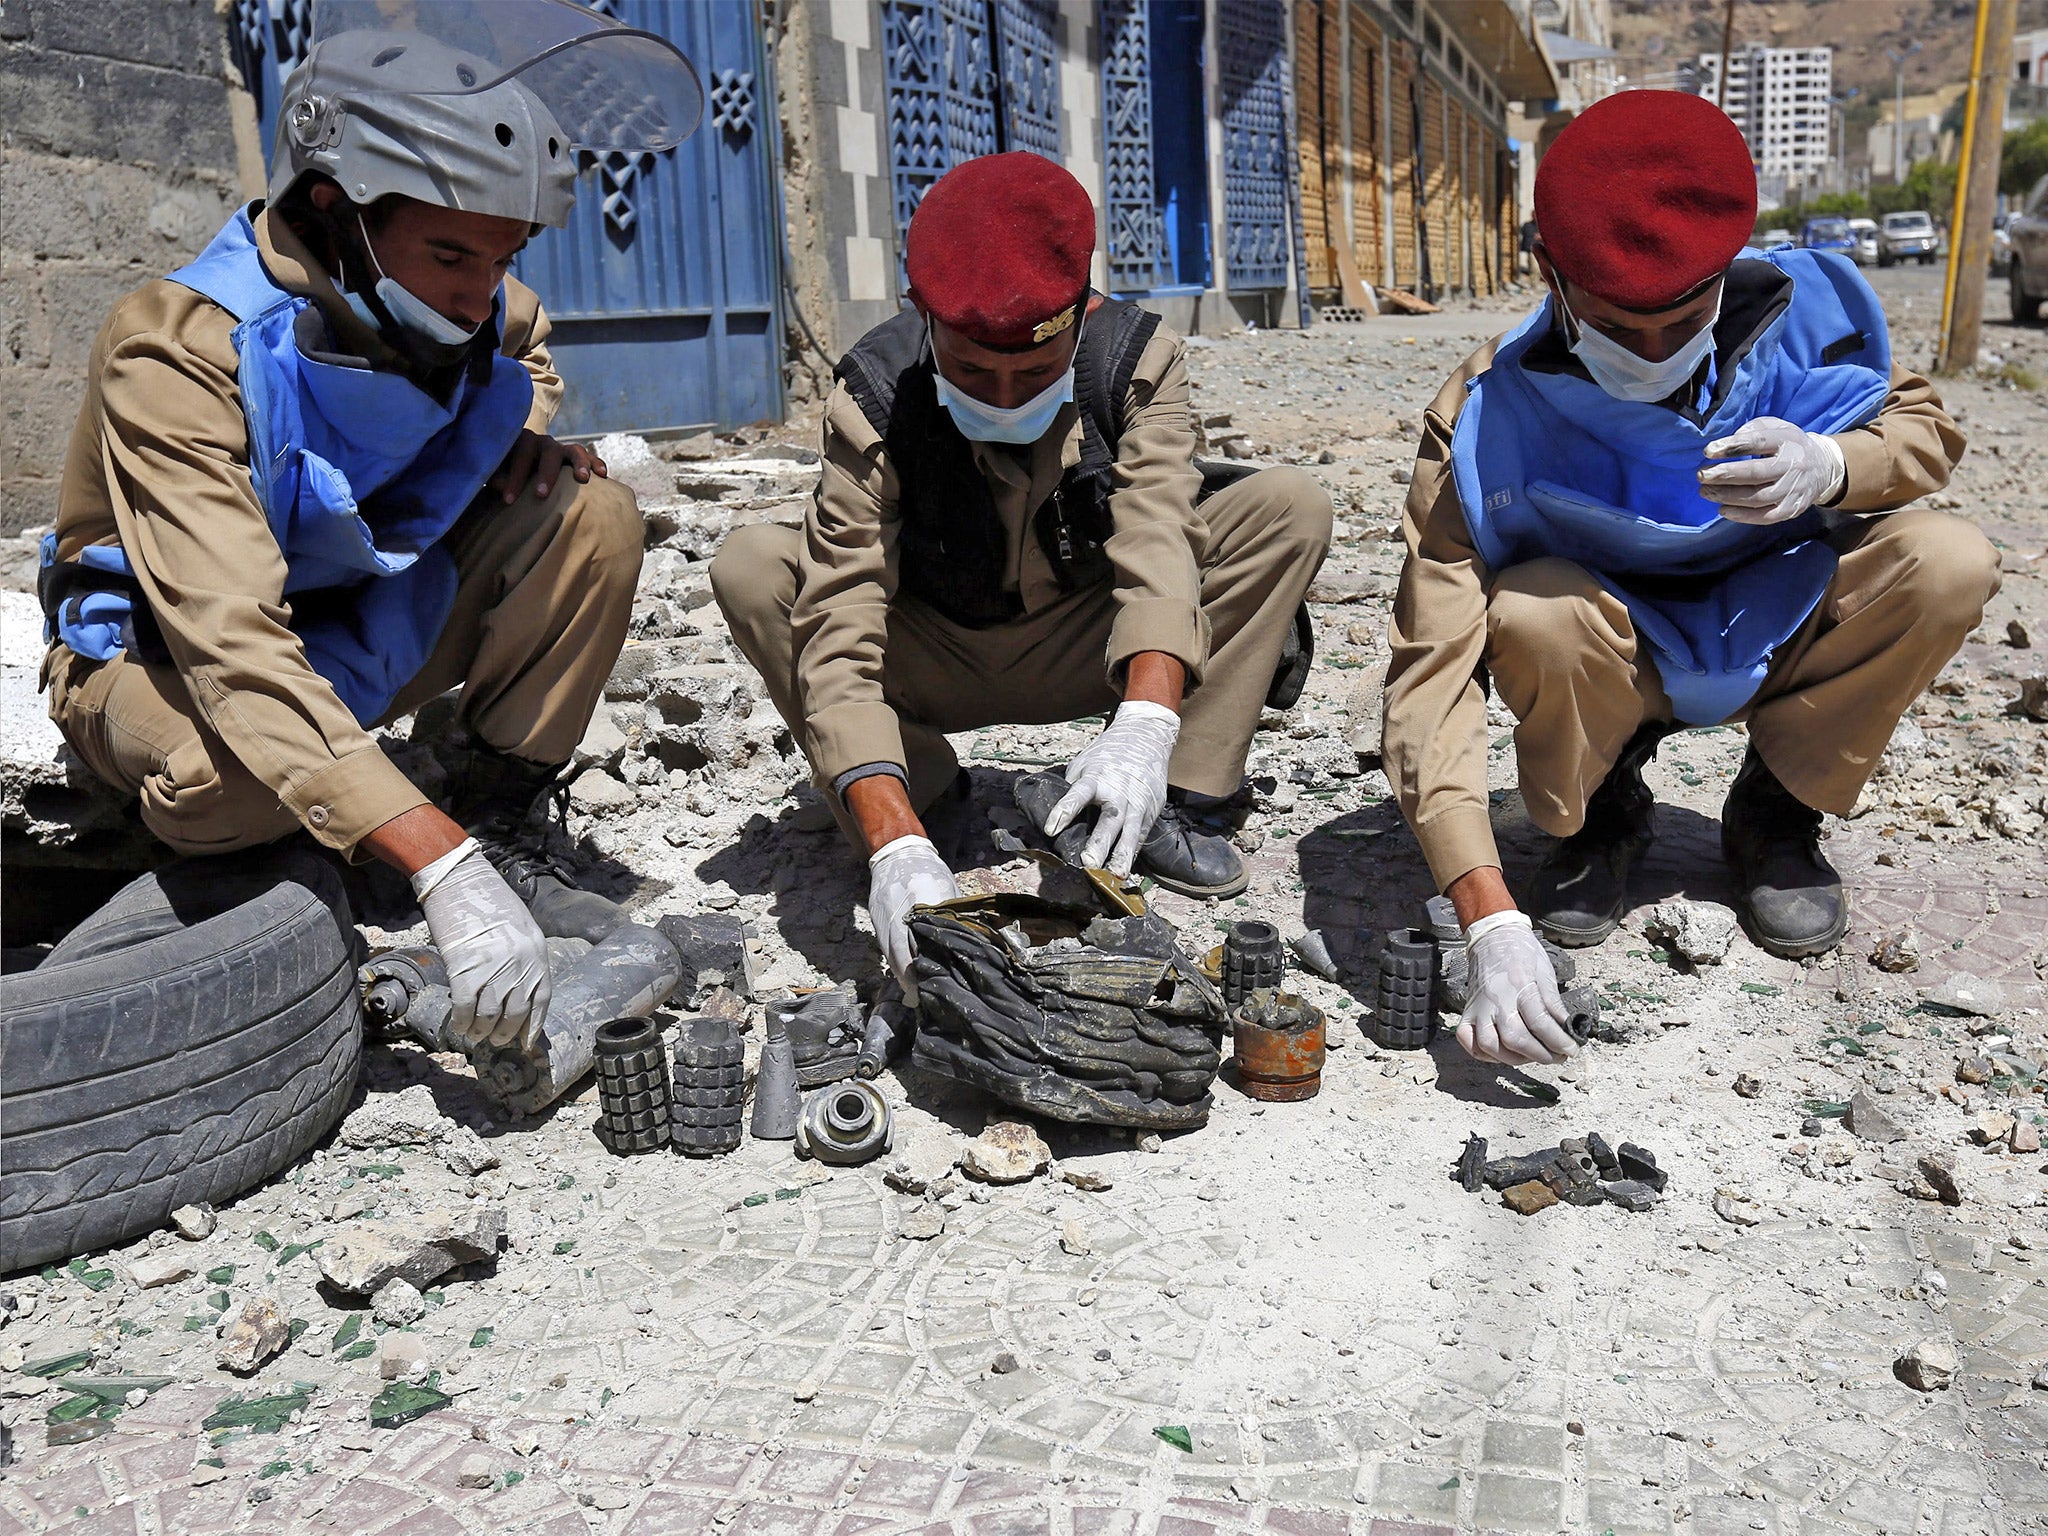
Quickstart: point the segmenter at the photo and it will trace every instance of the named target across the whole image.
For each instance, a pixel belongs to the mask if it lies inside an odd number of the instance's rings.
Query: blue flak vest
[[[168,275],[233,314],[252,483],[287,565],[285,595],[299,594],[291,624],[314,668],[362,724],[376,720],[424,665],[452,612],[458,577],[452,556],[440,543],[511,449],[531,410],[532,381],[523,364],[499,354],[482,388],[462,377],[445,407],[403,375],[307,356],[297,341],[298,318],[313,302],[279,287],[263,266],[247,208],[236,215],[192,263]],[[60,639],[81,655],[102,661],[134,639],[128,597],[103,591],[63,605],[54,623]],[[123,551],[99,546],[82,552],[85,563],[128,571]]]
[[[1696,422],[1664,405],[1618,401],[1584,376],[1527,371],[1520,360],[1554,324],[1551,299],[1503,339],[1489,368],[1471,382],[1451,440],[1454,481],[1476,548],[1494,573],[1547,555],[1579,563],[1625,603],[1640,637],[1649,643],[1677,720],[1693,726],[1728,720],[1756,694],[1776,648],[1800,629],[1824,594],[1837,565],[1819,508],[1776,526],[1732,522],[1698,492],[1706,445],[1758,417],[1779,417],[1814,433],[1835,435],[1874,418],[1890,390],[1890,343],[1881,305],[1851,262],[1835,254],[1790,248],[1761,257],[1793,280],[1791,300],[1732,365],[1735,376],[1704,420]]]

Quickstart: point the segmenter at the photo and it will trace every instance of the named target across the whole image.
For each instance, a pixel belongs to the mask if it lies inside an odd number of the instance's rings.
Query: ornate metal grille
[[[994,0],[1004,150],[1029,150],[1057,160],[1061,152],[1059,81],[1058,77],[1057,8],[1053,0]]]
[[[743,142],[752,133],[755,98],[755,72],[727,68],[713,72],[708,104],[712,124],[726,134],[736,143]]]
[[[1222,101],[1225,197],[1225,256],[1228,287],[1234,292],[1285,288],[1289,266],[1288,183],[1286,160],[1288,125],[1284,76],[1288,65],[1280,0],[1217,0],[1215,20]]]
[[[899,232],[906,229],[925,190],[957,162],[998,150],[998,131],[987,12],[984,0],[888,0],[884,7],[885,76],[889,99],[889,126],[896,223]]]
[[[312,41],[312,0],[234,0],[227,19],[231,56],[257,109],[265,156],[272,152],[283,81],[306,56]]]
[[[1151,56],[1148,0],[1104,0],[1101,10],[1108,272],[1112,289],[1123,292],[1148,290],[1164,281],[1165,236],[1158,210],[1152,148]]]

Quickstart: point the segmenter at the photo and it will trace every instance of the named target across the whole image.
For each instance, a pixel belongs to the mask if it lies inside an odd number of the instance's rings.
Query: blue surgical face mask
[[[383,272],[359,215],[358,223],[362,247],[377,277],[375,292],[393,319],[404,328],[441,347],[459,347],[474,339],[481,329],[481,324],[465,328],[460,323],[447,318]],[[353,291],[344,291],[343,296],[351,309],[373,331],[381,328],[381,323],[361,295]]]
[[[1022,405],[1010,408],[993,407],[970,396],[950,384],[939,369],[934,346],[934,375],[937,397],[963,435],[971,441],[1023,445],[1035,444],[1048,431],[1061,408],[1075,398],[1075,363],[1071,361],[1063,375]],[[1078,337],[1074,355],[1078,360]]]
[[[1720,299],[1717,294],[1715,309],[1700,330],[1670,357],[1660,362],[1651,362],[1577,319],[1558,293],[1556,300],[1562,313],[1571,320],[1578,333],[1569,345],[1598,386],[1612,397],[1637,403],[1655,403],[1667,398],[1688,383],[1714,346],[1714,328],[1720,313]]]

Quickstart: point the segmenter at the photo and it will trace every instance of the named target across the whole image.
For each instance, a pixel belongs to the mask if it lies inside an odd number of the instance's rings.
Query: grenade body
[[[682,1020],[674,1042],[671,1086],[670,1141],[675,1150],[689,1156],[716,1156],[734,1151],[741,1143],[744,1105],[744,1048],[736,1026],[729,1020],[708,1015]]]
[[[615,1155],[631,1155],[659,1150],[668,1144],[671,1108],[669,1075],[659,1035],[651,1019],[625,1018],[604,1023],[596,1030],[593,1050],[599,1098],[598,1135]]]
[[[1371,1036],[1383,1049],[1416,1050],[1427,1048],[1437,1031],[1437,1015],[1433,999],[1438,966],[1438,949],[1433,935],[1425,929],[1395,929],[1387,933],[1381,945],[1377,986],[1371,1017]]]
[[[1278,929],[1273,924],[1256,920],[1234,923],[1226,934],[1223,950],[1222,990],[1226,1006],[1233,1010],[1243,1006],[1255,991],[1277,991],[1280,987],[1284,969],[1284,954]]]

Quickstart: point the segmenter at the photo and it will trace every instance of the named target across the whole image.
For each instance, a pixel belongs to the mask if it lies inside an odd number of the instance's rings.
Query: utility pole
[[[1729,106],[1730,85],[1729,81],[1730,57],[1734,16],[1736,0],[1726,0],[1722,44],[1719,60],[1716,93],[1717,103],[1725,114],[1732,116]],[[1744,126],[1744,136],[1748,138],[1748,128]]]
[[[1885,49],[1886,55],[1895,65],[1895,103],[1892,139],[1892,176],[1895,187],[1903,181],[1902,152],[1904,131],[1903,108],[1903,75],[1906,61],[1921,50],[1921,43],[1914,39],[1902,50]]]
[[[1955,197],[1936,372],[1950,375],[1975,366],[1980,342],[1986,280],[2018,0],[1978,0],[1971,73]]]

